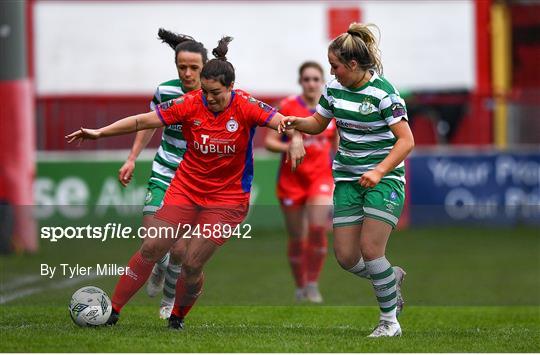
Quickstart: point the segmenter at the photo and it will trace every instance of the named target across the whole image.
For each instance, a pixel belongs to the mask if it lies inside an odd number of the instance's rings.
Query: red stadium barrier
[[[2,100],[0,107],[0,166],[0,201],[6,201],[11,208],[14,214],[13,224],[11,229],[13,232],[12,237],[15,250],[23,250],[29,252],[38,251],[36,228],[30,207],[33,203],[33,192],[32,188],[35,171],[35,130],[33,122],[34,112],[33,91],[30,79],[21,79],[10,81],[0,81],[0,96]]]
[[[97,96],[42,96],[37,99],[37,120],[38,134],[37,141],[38,149],[47,151],[64,150],[81,150],[130,149],[134,139],[134,135],[119,136],[112,139],[86,142],[81,146],[67,144],[64,137],[66,133],[73,132],[82,126],[92,128],[104,126],[124,117],[131,115],[149,111],[149,104],[152,94],[136,96],[119,95]],[[272,105],[277,104],[282,97],[260,97],[260,99]],[[156,134],[150,142],[149,147],[158,148],[160,140],[160,135]],[[264,135],[260,133],[256,135],[254,143],[256,147],[262,147]]]
[[[75,145],[68,145],[64,138],[65,134],[76,130],[82,126],[93,128],[109,124],[120,118],[139,113],[148,111],[151,94],[147,95],[69,96],[42,96],[37,99],[37,124],[38,130],[37,145],[39,150],[51,151],[60,150],[90,150],[113,149],[130,149],[133,142],[134,136],[130,135],[117,137],[113,139],[88,142],[79,147]],[[462,107],[465,114],[452,119],[457,121],[456,134],[450,138],[450,144],[479,144],[478,137],[470,127],[474,120],[467,113],[471,103],[471,95],[465,92],[455,93],[422,93],[412,94],[407,100],[410,111],[411,125],[415,136],[419,137],[418,145],[433,145],[439,143],[434,135],[436,122],[430,122],[423,113],[417,113],[418,109],[432,108],[434,112],[450,107]],[[257,98],[271,105],[277,105],[284,96],[257,96]],[[259,129],[254,140],[255,148],[261,148],[264,144],[264,131]],[[155,135],[148,146],[157,148],[160,140],[159,135]],[[445,116],[443,111],[440,116]]]

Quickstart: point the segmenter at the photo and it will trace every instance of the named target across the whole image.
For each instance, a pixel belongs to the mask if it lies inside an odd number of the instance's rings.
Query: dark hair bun
[[[228,45],[233,39],[234,38],[229,36],[225,36],[220,39],[220,40],[217,47],[213,49],[212,53],[216,59],[227,61],[227,59],[226,55],[228,51]]]

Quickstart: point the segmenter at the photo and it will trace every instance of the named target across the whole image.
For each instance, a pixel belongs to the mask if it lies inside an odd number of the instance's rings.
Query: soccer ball
[[[105,292],[99,288],[94,286],[85,286],[76,291],[72,296],[69,308],[70,315],[74,323],[82,327],[97,326],[105,324],[110,316],[112,309],[111,301]]]

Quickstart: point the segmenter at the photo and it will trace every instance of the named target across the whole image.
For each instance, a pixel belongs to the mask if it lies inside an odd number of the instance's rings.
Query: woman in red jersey
[[[280,167],[277,188],[277,194],[284,216],[289,237],[287,255],[296,285],[296,300],[301,301],[306,300],[320,304],[323,300],[318,287],[318,281],[327,251],[327,240],[326,235],[332,206],[333,182],[331,167],[331,151],[336,145],[336,128],[332,121],[320,135],[304,135],[304,145],[306,149],[306,155],[301,166],[293,172],[290,168],[290,163],[283,158]],[[302,94],[286,98],[280,104],[280,113],[286,116],[306,117],[312,115],[319,100],[324,83],[324,73],[320,64],[308,60],[299,67],[299,83],[302,88]],[[274,131],[268,131],[265,142],[267,150],[286,153],[290,147],[287,136],[281,135]]]
[[[180,98],[160,104],[151,112],[128,117],[100,129],[81,129],[66,136],[68,142],[120,135],[151,128],[180,123],[188,148],[165,195],[162,206],[154,216],[164,231],[170,229],[181,232],[152,239],[133,255],[128,264],[129,272],[120,278],[113,300],[113,312],[108,324],[114,324],[118,321],[120,310],[145,282],[151,272],[153,264],[169,250],[182,261],[182,270],[176,286],[175,304],[169,320],[169,328],[183,330],[185,317],[201,293],[204,278],[203,266],[247,216],[253,171],[253,138],[256,126],[267,126],[276,130],[283,116],[274,109],[239,90],[233,89],[235,77],[234,67],[225,58],[231,37],[223,37],[213,52],[215,58],[205,64],[201,73],[201,90],[189,93]],[[301,134],[293,132],[289,152],[294,169],[305,153]]]

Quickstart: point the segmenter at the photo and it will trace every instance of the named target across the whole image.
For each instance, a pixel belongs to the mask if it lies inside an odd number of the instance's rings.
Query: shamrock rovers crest
[[[361,103],[360,108],[360,113],[366,115],[372,112],[371,106],[372,106],[370,101],[368,100],[370,99],[366,99]]]

